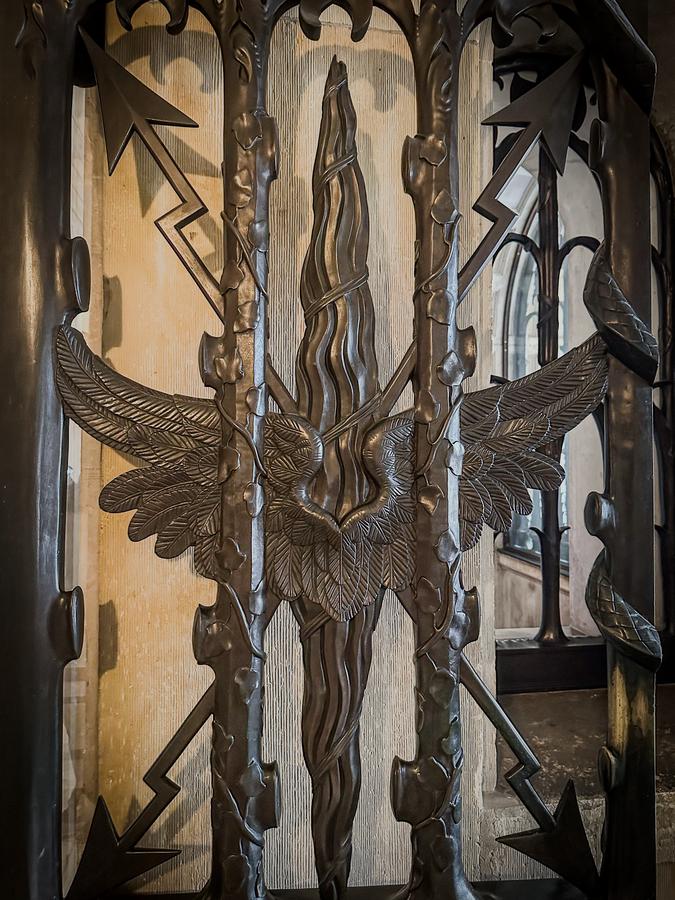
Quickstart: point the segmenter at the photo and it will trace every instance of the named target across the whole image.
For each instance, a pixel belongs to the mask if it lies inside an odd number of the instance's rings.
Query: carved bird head
[[[269,481],[277,488],[295,494],[308,491],[311,481],[315,478],[322,466],[324,452],[323,443],[319,434],[307,420],[297,415],[282,415],[268,414],[265,419],[265,459]]]
[[[414,424],[411,416],[402,415],[382,420],[370,429],[363,440],[362,457],[364,465],[377,484],[396,497],[410,490],[414,449]]]

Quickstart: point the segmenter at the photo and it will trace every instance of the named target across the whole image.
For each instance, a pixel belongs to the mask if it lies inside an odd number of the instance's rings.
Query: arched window
[[[501,312],[502,321],[499,330],[502,343],[502,377],[509,380],[520,378],[539,369],[538,348],[539,299],[540,283],[537,262],[529,247],[540,244],[539,219],[537,215],[539,193],[538,174],[535,170],[530,176],[522,232],[527,240],[515,244],[506,267],[506,277],[501,279],[503,298],[497,302],[497,311]],[[502,550],[539,561],[541,554],[539,541],[533,528],[540,528],[542,519],[540,491],[530,491],[533,507],[531,515],[514,515],[512,525],[503,538]],[[558,352],[561,356],[569,349],[567,339],[567,276],[564,268],[560,278],[558,322],[559,331]],[[567,522],[567,482],[564,481],[559,492],[559,517],[562,524]],[[569,562],[569,543],[566,532],[561,543],[561,565],[566,567]],[[563,246],[565,239],[565,225],[559,216],[558,246]],[[561,456],[561,465],[566,466],[567,444],[565,440]]]

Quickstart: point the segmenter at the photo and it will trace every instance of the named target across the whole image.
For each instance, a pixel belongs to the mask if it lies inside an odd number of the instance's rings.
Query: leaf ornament
[[[100,442],[150,464],[121,474],[103,489],[99,501],[103,510],[114,513],[136,510],[129,524],[129,539],[139,541],[156,534],[155,554],[163,558],[174,558],[193,546],[195,567],[201,575],[217,579],[220,571],[217,559],[220,524],[219,449],[221,441],[220,418],[213,401],[165,394],[140,385],[118,374],[92,353],[81,334],[70,326],[63,326],[58,332],[56,342],[56,381],[66,415]]]
[[[561,484],[565,473],[560,465],[541,451],[547,445],[561,438],[598,407],[607,389],[607,351],[602,339],[596,334],[588,341],[536,372],[515,381],[465,395],[461,411],[461,435],[465,450],[460,480],[459,502],[462,550],[467,550],[478,541],[484,522],[497,531],[509,530],[514,512],[525,516],[533,510],[529,490],[554,490]]]
[[[411,419],[401,416],[384,419],[368,431],[364,439],[363,462],[377,486],[371,499],[351,512],[340,522],[311,499],[312,483],[321,469],[323,458],[323,442],[317,430],[301,416],[268,414],[265,421],[265,464],[268,474],[266,517],[266,570],[270,585],[282,598],[293,600],[301,595],[319,604],[335,621],[347,621],[380,596],[383,588],[401,590],[410,584],[414,566],[414,464],[412,452],[414,427]]]

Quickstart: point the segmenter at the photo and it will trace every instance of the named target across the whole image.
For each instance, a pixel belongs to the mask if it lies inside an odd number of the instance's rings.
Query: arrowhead
[[[564,173],[566,156],[573,119],[581,87],[583,53],[579,52],[544,80],[506,107],[484,121],[484,125],[503,125],[524,127],[534,125],[539,130],[550,157],[560,174]]]
[[[598,873],[581,817],[574,785],[570,779],[566,786],[554,815],[555,824],[552,830],[546,831],[540,829],[497,838],[499,842],[516,850],[546,866],[590,896],[594,895],[598,881]]]
[[[148,88],[96,44],[83,30],[81,33],[95,72],[101,107],[110,175],[112,174],[133,133],[144,123],[192,127],[197,127],[195,122]]]
[[[97,900],[115,888],[163,863],[179,854],[180,850],[167,850],[123,848],[106,804],[103,798],[99,797],[94,814],[85,847],[76,874],[67,896],[66,900]]]

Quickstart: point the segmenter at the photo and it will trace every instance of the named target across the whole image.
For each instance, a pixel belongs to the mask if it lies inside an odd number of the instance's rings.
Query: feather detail
[[[82,335],[70,326],[63,326],[58,332],[56,342],[56,380],[66,414],[101,443],[150,463],[148,467],[133,469],[113,479],[101,492],[100,505],[105,511],[113,513],[136,511],[129,524],[129,537],[137,542],[156,534],[155,552],[164,559],[178,556],[191,546],[195,548],[195,566],[199,574],[217,579],[218,570],[215,556],[220,522],[220,489],[217,479],[219,446],[221,442],[220,418],[213,401],[164,394],[142,386],[118,374],[90,351]]]
[[[317,603],[336,621],[346,621],[380,597],[383,586],[400,591],[409,584],[414,568],[414,461],[412,453],[414,427],[410,418],[400,416],[386,419],[374,426],[364,437],[363,450],[364,463],[378,486],[373,498],[350,513],[340,523],[311,499],[312,483],[321,468],[323,448],[321,437],[311,423],[299,416],[269,414],[266,418],[265,443],[265,462],[268,473],[268,502],[266,514],[266,571],[271,586],[282,598],[294,599],[300,596]]]
[[[607,350],[600,337],[595,335],[583,344],[536,372],[518,380],[466,395],[461,408],[461,436],[465,449],[460,484],[461,549],[466,551],[478,541],[484,522],[497,531],[509,530],[514,512],[527,515],[533,509],[528,489],[555,490],[562,482],[565,473],[559,463],[538,450],[561,438],[598,407],[607,389]]]

